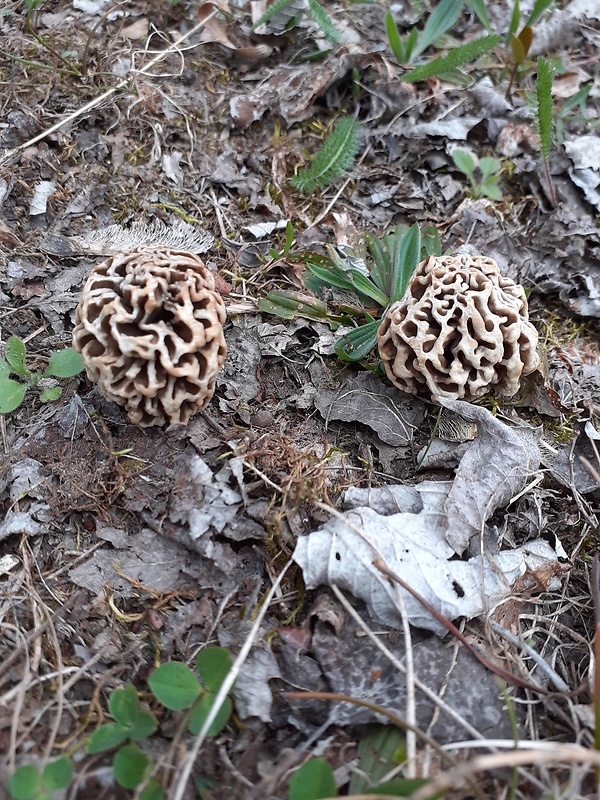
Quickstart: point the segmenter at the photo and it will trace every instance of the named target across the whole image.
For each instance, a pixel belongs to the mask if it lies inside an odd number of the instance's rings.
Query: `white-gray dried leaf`
[[[485,521],[490,518],[496,509],[505,505],[524,488],[531,473],[538,469],[540,461],[537,431],[529,428],[512,428],[499,421],[485,408],[462,401],[437,398],[442,405],[478,426],[478,436],[461,460],[445,506],[448,522],[445,538],[457,554],[462,554],[472,537],[481,535]]]

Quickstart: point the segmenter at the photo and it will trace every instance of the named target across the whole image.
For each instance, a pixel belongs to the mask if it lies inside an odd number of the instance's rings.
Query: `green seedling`
[[[72,781],[73,773],[73,765],[70,757],[64,756],[56,760],[49,762],[40,770],[32,765],[24,765],[17,768],[11,777],[9,783],[9,792],[12,800],[52,800],[56,796],[54,792],[65,790]]]
[[[340,32],[318,0],[309,0],[305,3],[299,3],[292,0],[275,0],[253,26],[253,30],[266,23],[277,20],[277,30],[287,30],[298,25],[307,9],[313,19],[321,29],[329,41],[336,43],[340,41]]]
[[[353,116],[346,116],[341,118],[335,128],[327,137],[323,145],[315,155],[310,166],[301,170],[298,174],[289,181],[291,185],[305,193],[312,193],[318,188],[323,188],[327,186],[337,177],[352,166],[359,147],[360,133],[360,126]]]
[[[196,658],[196,667],[201,679],[187,666],[179,662],[167,662],[156,669],[149,678],[149,686],[154,695],[163,705],[172,710],[189,710],[188,730],[194,735],[198,734],[210,712],[217,693],[232,665],[231,656],[226,649],[218,647],[209,647],[201,651]],[[228,696],[208,730],[207,736],[216,736],[228,722],[233,709],[231,698]]]
[[[70,347],[56,352],[51,356],[47,369],[43,372],[30,370],[27,366],[25,345],[18,337],[12,336],[8,340],[5,347],[5,359],[0,358],[0,414],[7,414],[19,407],[28,389],[37,387],[40,391],[39,395],[42,402],[50,402],[59,398],[63,389],[59,386],[44,388],[40,382],[44,379],[51,378],[66,378],[75,376],[85,368],[81,356]]]
[[[368,233],[365,237],[365,257],[355,251],[349,251],[340,256],[331,246],[327,257],[309,253],[300,254],[294,259],[305,264],[306,268],[303,278],[307,292],[287,291],[275,291],[259,301],[259,307],[263,311],[289,319],[294,316],[302,316],[328,323],[334,330],[342,323],[359,325],[339,339],[335,346],[335,353],[344,361],[364,362],[376,345],[376,334],[382,311],[404,296],[411,275],[419,262],[430,255],[441,255],[441,248],[437,229],[433,226],[420,227],[416,223],[411,227],[399,225],[391,229],[380,239]]]
[[[468,178],[470,185],[469,194],[475,199],[485,196],[496,201],[502,199],[502,194],[498,184],[500,177],[501,164],[497,159],[490,157],[480,158],[477,164],[471,155],[465,150],[457,148],[452,153],[453,160],[458,169]]]
[[[593,84],[589,83],[581,88],[579,91],[565,102],[556,115],[555,122],[555,139],[560,146],[564,143],[564,125],[566,121],[570,120],[584,124],[589,124],[586,106],[587,100]],[[575,110],[577,106],[579,110],[579,114]]]

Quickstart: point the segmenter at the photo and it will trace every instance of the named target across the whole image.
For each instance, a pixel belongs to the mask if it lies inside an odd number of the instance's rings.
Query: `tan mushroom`
[[[82,356],[89,379],[97,384],[104,397],[126,408],[130,420],[143,427],[173,423],[187,423],[190,417],[208,403],[214,392],[217,374],[224,361],[227,350],[223,332],[226,315],[223,299],[215,290],[215,283],[211,272],[195,254],[165,248],[144,246],[111,257],[94,268],[87,280],[76,313],[76,326],[73,332],[73,346]]]
[[[458,255],[452,256],[430,257],[418,265],[410,280],[406,295],[388,309],[377,332],[378,347],[388,378],[401,390],[409,393],[438,395],[444,398],[472,400],[490,391],[507,396],[513,396],[518,390],[521,377],[534,371],[539,364],[537,331],[528,320],[527,301],[523,287],[500,274],[498,266],[493,259],[482,256]]]

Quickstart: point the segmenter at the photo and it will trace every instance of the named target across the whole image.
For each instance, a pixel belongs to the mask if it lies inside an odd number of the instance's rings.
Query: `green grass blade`
[[[401,81],[415,82],[439,75],[451,69],[455,69],[473,61],[496,46],[502,37],[498,35],[486,36],[452,50],[447,56],[439,57],[400,76]]]
[[[434,41],[453,27],[459,18],[463,4],[463,0],[442,0],[429,17],[413,53],[414,58],[428,48]]]
[[[328,186],[332,179],[340,175],[352,165],[359,147],[360,126],[353,116],[346,116],[341,118],[336,127],[328,137],[320,150],[315,156],[310,167],[303,169],[295,177],[290,180],[290,184],[304,192],[311,193],[317,188]]]
[[[406,63],[408,60],[405,48],[396,23],[391,13],[387,12],[385,15],[384,20],[386,31],[390,45],[396,61],[400,64]]]
[[[373,262],[369,271],[371,277],[380,290],[389,297],[391,285],[391,265],[389,253],[385,247],[383,241],[370,233],[365,233],[365,240],[369,253]]]
[[[552,114],[552,98],[551,94],[552,86],[553,72],[552,68],[547,60],[543,58],[539,58],[537,63],[538,71],[536,88],[537,100],[537,117],[538,129],[540,137],[540,148],[543,159],[546,161],[549,155],[552,143],[552,129],[553,125]]]
[[[322,6],[318,2],[317,0],[308,0],[309,8],[312,17],[319,26],[329,41],[336,43],[340,41],[340,32]]]
[[[532,26],[539,20],[544,13],[550,6],[553,2],[553,0],[536,0],[531,13],[527,20],[526,25]]]
[[[518,27],[520,22],[520,9],[519,0],[515,0],[512,13],[508,31],[506,41],[507,46],[508,46],[513,36],[515,36]]]

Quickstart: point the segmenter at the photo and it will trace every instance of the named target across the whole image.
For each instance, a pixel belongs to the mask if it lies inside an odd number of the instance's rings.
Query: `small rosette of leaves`
[[[311,293],[291,291],[275,291],[259,301],[260,310],[289,319],[297,315],[326,322],[335,330],[340,324],[359,325],[341,336],[335,345],[335,352],[342,360],[361,362],[367,358],[376,345],[376,335],[382,310],[403,297],[413,272],[419,262],[430,255],[441,255],[439,236],[434,226],[419,227],[416,223],[410,227],[399,225],[391,229],[380,239],[368,233],[364,238],[368,257],[364,259],[351,251],[342,257],[331,247],[327,258],[313,254],[303,254],[302,260],[306,267],[303,284]],[[327,296],[327,303],[320,298]]]
[[[67,378],[76,375],[84,369],[82,357],[71,348],[66,348],[53,354],[47,368],[44,372],[34,371],[28,369],[26,361],[26,349],[24,344],[17,336],[11,336],[7,341],[5,347],[5,359],[0,358],[0,414],[7,414],[19,407],[28,389],[37,386],[40,380],[47,378]],[[58,399],[62,391],[61,387],[54,386],[41,390],[40,395],[41,402],[47,402]]]
[[[201,651],[196,658],[196,667],[201,679],[186,665],[179,662],[166,662],[156,669],[149,678],[150,689],[162,705],[174,711],[189,710],[189,719],[188,728],[192,734],[198,735],[211,711],[218,691],[232,666],[231,656],[226,649],[218,647],[208,647]],[[208,729],[207,736],[216,736],[229,721],[233,708],[231,699],[228,695]]]

